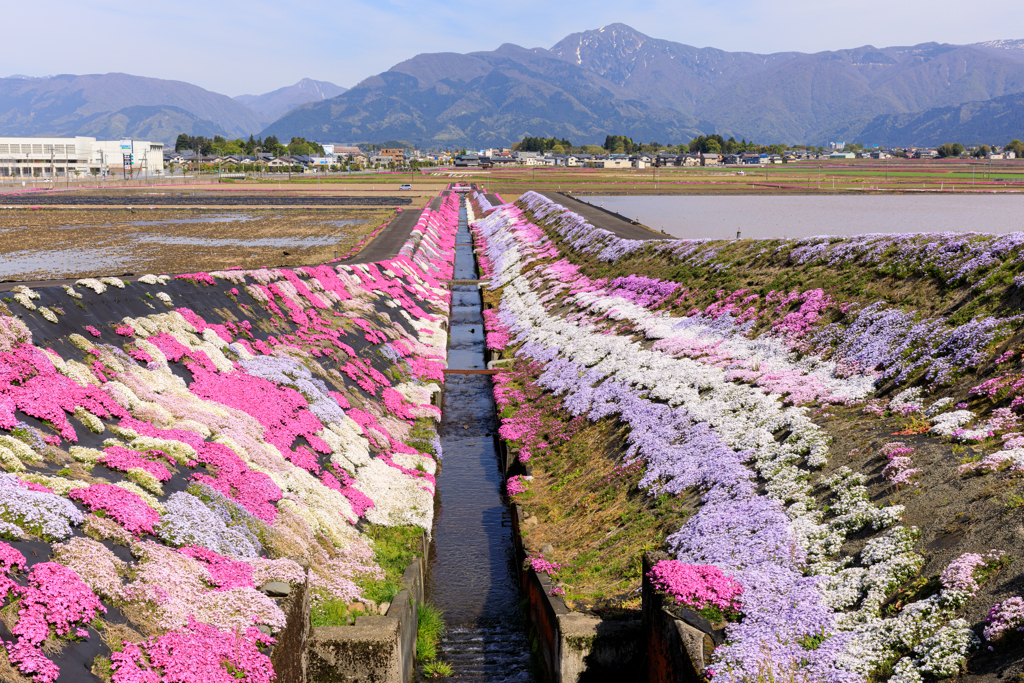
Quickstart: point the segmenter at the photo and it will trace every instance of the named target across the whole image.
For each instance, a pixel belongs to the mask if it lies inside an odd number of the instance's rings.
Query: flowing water
[[[448,632],[439,647],[438,658],[450,663],[460,681],[527,682],[533,681],[529,646],[524,630],[509,509],[503,497],[503,477],[499,468],[496,436],[497,430],[490,376],[450,374],[446,377],[442,420],[440,430],[443,458],[438,487],[427,591],[429,600],[444,611]],[[449,364],[454,369],[477,369],[485,366],[481,293],[476,286],[454,286],[449,345]],[[464,207],[460,212],[455,269],[455,279],[476,279],[477,273]]]
[[[855,196],[807,195],[779,196],[731,196],[709,195],[678,196],[594,196],[581,199],[678,238],[693,239],[733,239],[740,228],[742,237],[758,239],[801,238],[822,235],[852,235],[872,233],[971,231],[1002,234],[1007,232],[1024,230],[1024,198],[1020,195],[949,195],[944,196],[872,195]]]

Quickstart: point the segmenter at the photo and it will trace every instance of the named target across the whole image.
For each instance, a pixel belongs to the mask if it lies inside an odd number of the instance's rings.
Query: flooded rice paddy
[[[819,235],[848,235],[875,233],[970,231],[1002,233],[1024,230],[1024,195],[940,195],[885,195],[843,196],[827,195],[751,196],[694,195],[686,196],[592,196],[579,199],[619,214],[677,238],[694,239],[733,239],[738,228],[743,238],[764,239],[809,237]]]
[[[0,280],[48,280],[131,273],[189,272],[227,268],[321,263],[344,253],[391,215],[390,210],[353,210],[261,212],[232,211],[104,210],[34,210],[0,211]]]

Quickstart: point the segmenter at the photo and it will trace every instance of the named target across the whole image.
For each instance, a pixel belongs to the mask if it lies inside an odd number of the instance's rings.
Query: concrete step
[[[438,645],[438,658],[451,664],[455,674],[460,680],[483,681],[490,683],[534,683],[529,643],[522,631],[502,628],[456,628],[450,630]]]

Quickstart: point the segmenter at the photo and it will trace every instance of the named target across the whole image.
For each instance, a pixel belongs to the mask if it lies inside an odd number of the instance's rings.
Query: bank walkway
[[[558,192],[548,191],[543,191],[539,194],[581,216],[594,226],[607,230],[624,239],[635,240],[669,239],[669,236],[624,217]]]

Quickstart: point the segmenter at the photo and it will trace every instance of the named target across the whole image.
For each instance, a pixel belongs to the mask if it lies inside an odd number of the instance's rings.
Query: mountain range
[[[915,120],[941,119],[948,108],[1024,92],[1024,41],[1000,41],[964,46],[933,43],[904,47],[877,48],[872,46],[810,54],[795,52],[761,54],[695,47],[649,37],[621,23],[571,35],[548,49],[504,45],[491,52],[423,54],[367,79],[339,97],[300,106],[270,125],[267,132],[344,139],[408,139],[430,144],[479,146],[506,143],[527,135],[567,137],[578,144],[600,142],[608,134],[620,134],[647,141],[676,142],[698,133],[717,133],[769,142],[825,144],[839,134],[858,141],[883,129],[902,144],[929,144],[938,128],[912,124]],[[974,124],[963,131],[980,141],[1004,134],[999,124],[987,120],[984,107],[975,105]],[[960,129],[945,127],[941,132],[956,136]]]
[[[234,99],[185,82],[142,77],[119,73],[98,75],[60,75],[41,78],[18,76],[0,79],[0,134],[9,136],[82,135],[111,139],[128,137],[173,143],[179,133],[208,136],[245,137],[257,132],[289,109],[304,103],[343,93],[345,89],[327,82],[304,79],[297,84],[258,96],[242,96]]]
[[[1024,40],[1000,40],[968,45],[930,43],[901,47],[864,47],[815,53],[787,52],[763,54],[694,47],[648,36],[621,23],[569,35],[547,50],[506,44],[487,52],[420,54],[348,89],[311,79],[261,95],[243,95],[233,99],[184,83],[117,74],[0,79],[0,129],[7,134],[31,135],[85,131],[163,134],[172,141],[174,131],[201,134],[300,136],[317,141],[376,142],[399,139],[430,147],[477,147],[508,144],[528,135],[565,137],[577,144],[601,143],[609,133],[644,141],[683,142],[696,135],[714,133],[765,142],[821,144],[841,140],[871,144],[931,145],[947,141],[1005,144],[1011,137],[1024,138],[1020,116],[1024,90]]]

